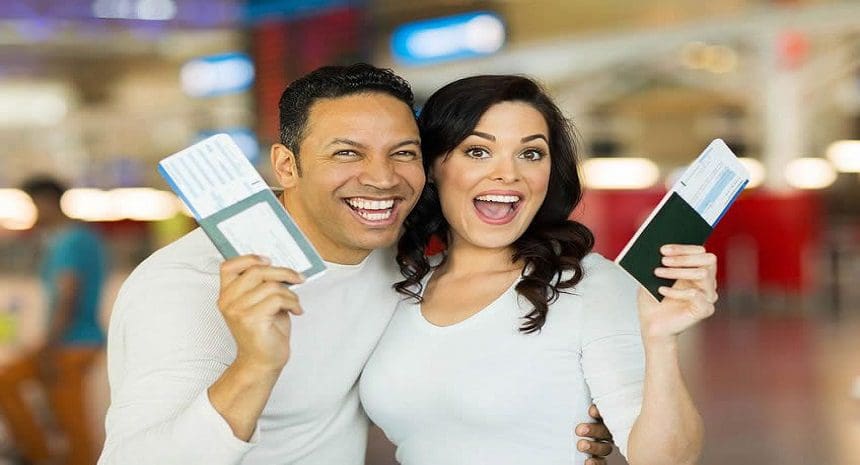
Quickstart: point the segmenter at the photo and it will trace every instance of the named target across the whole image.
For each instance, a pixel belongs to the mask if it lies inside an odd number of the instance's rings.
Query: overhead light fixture
[[[181,203],[173,193],[150,188],[119,188],[108,191],[99,189],[77,188],[66,192],[61,200],[61,208],[67,216],[85,221],[117,221],[127,219],[139,221],[158,221],[171,218],[181,211]]]
[[[827,158],[831,161],[837,171],[842,172],[856,172],[860,173],[860,140],[843,140],[832,143],[828,148],[826,154]]]
[[[38,212],[30,196],[23,191],[18,189],[0,189],[0,227],[9,230],[27,230],[32,228],[37,220]]]
[[[17,128],[39,126],[53,126],[59,124],[66,116],[69,108],[70,91],[67,85],[48,82],[9,82],[0,85],[0,127]]]
[[[799,189],[822,189],[828,187],[833,184],[838,176],[832,165],[825,159],[814,157],[807,157],[793,160],[786,165],[784,176],[790,186]]]
[[[151,188],[124,188],[111,191],[113,205],[118,217],[140,221],[159,221],[171,218],[178,213],[177,197],[172,193]]]
[[[712,45],[701,42],[689,42],[681,49],[681,61],[684,66],[690,69],[699,70],[706,70],[718,74],[728,73],[736,69],[738,61],[738,55],[736,51],[728,46],[720,45]]]
[[[112,199],[109,192],[100,189],[86,188],[75,188],[67,190],[61,199],[61,208],[64,214],[72,218],[87,221],[116,221],[122,219],[114,210]]]
[[[598,189],[645,189],[653,186],[658,182],[660,175],[659,169],[655,163],[645,158],[591,158],[584,161],[582,168],[584,185],[589,188]]]
[[[105,19],[120,19],[162,21],[174,19],[177,13],[177,3],[173,0],[95,0],[92,4],[91,8],[93,16]]]

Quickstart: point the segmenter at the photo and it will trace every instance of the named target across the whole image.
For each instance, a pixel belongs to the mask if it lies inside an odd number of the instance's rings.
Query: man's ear
[[[283,144],[273,144],[270,151],[271,163],[275,177],[283,189],[289,189],[295,186],[301,173],[299,169],[297,155],[291,150]]]

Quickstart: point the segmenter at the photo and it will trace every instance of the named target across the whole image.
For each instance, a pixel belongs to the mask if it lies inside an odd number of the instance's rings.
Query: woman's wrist
[[[678,352],[678,335],[650,335],[646,333],[643,333],[643,343],[646,353],[652,352],[655,353],[665,353],[674,354]]]

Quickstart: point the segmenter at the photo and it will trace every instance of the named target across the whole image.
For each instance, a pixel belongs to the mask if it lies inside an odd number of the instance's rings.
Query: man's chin
[[[354,235],[350,238],[356,247],[366,250],[372,250],[386,248],[393,246],[397,241],[400,236],[399,234],[400,228],[391,228],[391,230],[369,231],[365,231]]]

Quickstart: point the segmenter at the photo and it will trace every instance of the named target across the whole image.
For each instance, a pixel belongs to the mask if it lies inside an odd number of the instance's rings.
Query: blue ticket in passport
[[[285,210],[280,202],[232,138],[226,134],[217,134],[163,159],[158,166],[159,172],[189,209],[217,248],[225,258],[251,254],[267,257],[273,265],[292,269],[302,273],[308,279],[318,276],[326,269],[325,263],[312,245]]]

